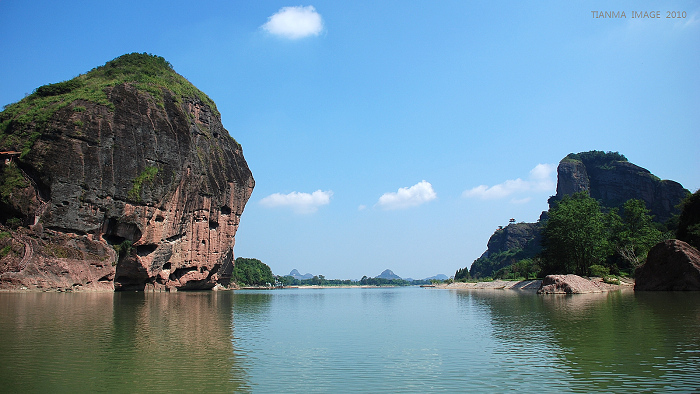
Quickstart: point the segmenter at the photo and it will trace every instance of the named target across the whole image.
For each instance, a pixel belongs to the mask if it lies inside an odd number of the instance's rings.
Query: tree
[[[608,225],[610,232],[610,239],[611,245],[616,253],[634,269],[644,263],[649,250],[656,244],[662,240],[663,234],[655,226],[644,201],[636,199],[629,199],[623,206],[622,216],[618,215],[616,210],[611,211],[608,216]]]
[[[456,281],[466,281],[470,279],[471,279],[469,271],[469,267],[465,267],[465,268],[458,269],[455,274],[454,279]]]
[[[700,248],[700,189],[683,200],[678,228],[676,235],[677,238],[687,243],[696,248]]]
[[[295,278],[291,276],[287,275],[288,276],[277,276],[275,277],[278,282],[284,286],[298,286],[301,284],[301,280]]]
[[[323,286],[327,284],[327,280],[326,280],[324,275],[316,275],[318,276],[313,276],[309,281],[310,284],[312,285]]]
[[[604,216],[597,201],[592,198],[585,192],[580,192],[570,196],[566,196],[555,204],[549,213],[549,217],[543,229],[542,240],[543,252],[542,250],[543,268],[545,274],[560,273],[574,273],[580,275],[588,275],[590,265],[602,264],[607,256],[608,245],[604,222]]]
[[[232,273],[232,281],[233,281],[240,285],[261,286],[274,283],[274,277],[270,268],[270,267],[260,261],[260,260],[252,258],[246,258],[239,257],[235,261]]]

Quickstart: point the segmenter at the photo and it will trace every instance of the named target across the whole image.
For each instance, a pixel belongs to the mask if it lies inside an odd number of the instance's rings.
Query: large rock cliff
[[[679,212],[677,207],[689,193],[681,184],[670,180],[661,180],[646,169],[629,162],[624,156],[616,153],[594,151],[575,154],[570,154],[559,163],[557,171],[558,175],[557,194],[550,202],[559,200],[565,195],[570,195],[580,191],[588,191],[591,197],[600,201],[603,207],[620,207],[630,199],[638,199],[644,201],[655,221],[663,223]]]
[[[534,256],[541,250],[540,243],[541,223],[522,223],[512,223],[505,227],[497,229],[487,242],[487,249],[478,259],[473,262],[469,271],[470,277],[481,278],[491,276],[498,270],[519,260],[530,258]]]
[[[549,199],[550,207],[565,196],[585,190],[605,208],[621,207],[628,199],[639,199],[645,202],[656,222],[664,223],[680,212],[678,206],[690,193],[677,182],[659,179],[644,168],[628,162],[624,155],[614,152],[591,151],[568,155],[558,164],[557,175],[557,194]],[[541,250],[540,241],[541,222],[548,216],[545,211],[537,223],[517,223],[498,230],[489,238],[487,251],[473,262],[468,272],[471,277],[489,277],[500,269],[520,260],[534,257]],[[456,279],[466,278],[466,269],[457,270]]]
[[[519,223],[512,223],[501,229],[496,230],[489,240],[487,246],[486,254],[490,255],[515,249],[526,249],[533,239],[539,244],[539,239],[540,227],[538,223],[528,223],[523,222]]]
[[[243,156],[241,147],[224,129],[215,105],[208,97],[175,72],[163,58],[145,54],[132,54],[123,56],[72,80],[42,87],[20,102],[8,107],[0,116],[0,150],[22,152],[8,155],[0,177],[2,222],[16,229],[11,232],[13,245],[0,261],[0,286],[6,288],[30,288],[144,290],[208,289],[227,281],[232,267],[234,238],[244,207],[253,190],[254,180]]]

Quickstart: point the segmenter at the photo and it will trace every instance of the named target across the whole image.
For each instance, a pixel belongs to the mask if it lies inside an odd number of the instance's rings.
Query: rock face
[[[539,244],[540,228],[539,223],[512,223],[502,229],[497,230],[490,238],[487,245],[487,254],[493,254],[509,250],[526,248],[528,244],[534,240]]]
[[[244,207],[253,190],[254,180],[242,153],[241,147],[225,130],[213,102],[172,70],[162,58],[134,54],[121,57],[76,79],[78,88],[63,94],[68,104],[56,109],[45,123],[19,122],[17,113],[3,114],[3,136],[1,148],[25,149],[22,157],[4,168],[5,173],[15,166],[26,180],[3,200],[3,208],[32,228],[20,240],[45,238],[45,245],[67,246],[72,251],[93,250],[94,259],[103,262],[98,274],[75,280],[74,285],[84,287],[101,281],[117,290],[166,290],[209,289],[220,283],[226,284],[232,268],[234,239]],[[7,288],[36,287],[36,278],[49,271],[51,264],[58,262],[73,268],[77,263],[65,257],[47,254],[39,242],[27,241],[35,249],[30,258],[24,253],[21,264],[0,273],[0,286]],[[100,101],[81,97],[82,90],[101,83],[105,98]],[[63,287],[61,274],[45,282],[42,288]],[[37,137],[27,148],[27,128]],[[123,80],[114,81],[105,76],[119,74]],[[143,74],[158,82],[144,83]],[[42,105],[38,98],[28,105]],[[36,93],[24,99],[30,101]]]
[[[635,274],[636,280],[634,290],[639,291],[700,290],[700,252],[696,249],[681,240],[667,240],[653,247],[648,254],[646,263],[638,269]]]
[[[586,170],[586,166],[580,161],[566,161],[562,160],[557,167],[557,182],[556,197],[558,201],[565,195],[571,195],[581,191],[585,191],[590,189],[590,181]]]
[[[14,236],[0,239],[0,247],[9,249],[8,253],[0,259],[0,289],[36,289],[66,291],[84,290],[99,291],[110,291],[114,289],[113,282],[116,270],[113,264],[116,260],[117,255],[114,249],[108,245],[85,237],[49,231],[41,231],[40,226],[36,226],[34,230],[20,229],[14,232]]]
[[[579,276],[569,274],[571,275],[549,275],[544,278],[537,292],[539,294],[574,294],[597,293],[606,291],[591,280],[583,278]]]
[[[498,270],[511,264],[513,258],[522,259],[534,257],[541,250],[540,243],[540,239],[541,227],[540,223],[523,223],[513,223],[503,228],[497,229],[489,239],[486,250],[479,259],[475,260],[470,268],[470,275],[473,277],[488,277]],[[504,255],[503,252],[512,251],[517,254]]]
[[[626,161],[625,156],[593,151],[569,155],[559,163],[557,170],[558,174],[557,193],[553,201],[559,200],[565,195],[569,195],[582,191],[589,191],[591,197],[601,201],[602,205],[608,207],[620,207],[630,199],[638,199],[644,201],[655,221],[662,223],[670,219],[672,215],[679,213],[676,207],[690,193],[677,182],[668,180],[660,180],[646,169]]]

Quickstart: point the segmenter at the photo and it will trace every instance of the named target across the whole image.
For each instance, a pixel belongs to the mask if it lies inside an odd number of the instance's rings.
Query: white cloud
[[[524,197],[526,198],[518,199],[512,199],[510,202],[514,204],[525,204],[531,201],[533,199],[530,197]]]
[[[435,199],[437,196],[430,183],[424,180],[410,187],[401,188],[396,192],[391,192],[383,194],[379,199],[376,205],[384,209],[402,209],[420,205]]]
[[[308,193],[293,192],[286,194],[276,193],[263,198],[260,202],[261,205],[271,208],[282,207],[290,207],[294,212],[303,214],[316,212],[320,206],[327,205],[330,203],[330,199],[333,194],[333,191],[324,191],[318,190],[310,194]]]
[[[698,16],[698,12],[693,12],[695,13],[690,14],[684,22],[682,19],[678,19],[676,26],[678,26],[681,28],[687,28],[692,27],[699,24],[700,23],[700,19]]]
[[[557,166],[552,164],[539,164],[530,171],[529,177],[531,190],[540,191],[550,191],[556,188],[556,170]]]
[[[313,6],[295,6],[291,7],[283,7],[276,13],[269,17],[267,22],[261,26],[261,28],[274,35],[294,40],[310,36],[319,35],[323,30],[323,21],[321,15],[317,12]]]
[[[556,166],[551,164],[539,164],[530,171],[528,179],[524,181],[520,178],[513,180],[507,180],[503,183],[492,186],[482,185],[464,191],[462,196],[467,198],[474,197],[486,200],[497,199],[503,198],[518,193],[555,191],[556,183],[554,175],[556,170]],[[518,199],[514,199],[513,202],[520,203],[524,203],[528,197]]]

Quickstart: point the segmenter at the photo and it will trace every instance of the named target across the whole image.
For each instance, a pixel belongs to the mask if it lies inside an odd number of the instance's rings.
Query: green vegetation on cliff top
[[[569,154],[560,162],[571,162],[578,161],[583,163],[588,167],[595,167],[603,169],[609,169],[611,163],[620,161],[625,162],[629,161],[624,155],[617,152],[608,151],[608,152],[593,150],[593,151],[574,153]]]
[[[113,110],[114,106],[107,97],[107,89],[122,84],[127,83],[142,91],[149,93],[156,104],[162,107],[164,90],[169,90],[177,102],[187,98],[195,98],[208,105],[216,115],[220,115],[213,101],[183,77],[175,72],[170,64],[162,57],[149,54],[130,53],[119,57],[86,73],[69,80],[39,87],[30,95],[18,102],[6,106],[0,117],[0,150],[20,150],[25,156],[45,129],[53,114],[57,111],[78,101],[91,102]],[[86,108],[80,104],[73,109],[81,112]]]

